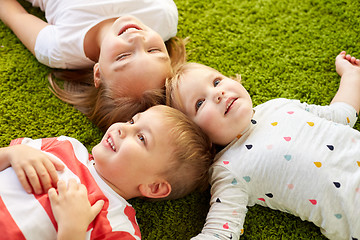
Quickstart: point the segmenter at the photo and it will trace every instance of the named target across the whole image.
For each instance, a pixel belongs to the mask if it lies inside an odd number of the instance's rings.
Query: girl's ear
[[[100,85],[100,79],[101,81],[100,72],[99,63],[96,63],[93,68],[94,80],[94,84],[97,89]]]
[[[157,198],[164,198],[168,196],[171,192],[171,185],[166,181],[162,181],[164,182],[147,184],[142,184],[139,186],[139,190],[144,198],[145,197],[152,199]]]

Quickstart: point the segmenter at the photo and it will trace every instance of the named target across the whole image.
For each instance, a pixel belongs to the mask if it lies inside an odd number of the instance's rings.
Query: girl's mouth
[[[140,27],[134,24],[128,24],[126,25],[120,29],[119,34],[118,32],[118,36],[128,31],[133,30],[142,30]]]
[[[224,114],[225,115],[229,112],[233,104],[238,98],[229,98],[226,103],[226,110]]]

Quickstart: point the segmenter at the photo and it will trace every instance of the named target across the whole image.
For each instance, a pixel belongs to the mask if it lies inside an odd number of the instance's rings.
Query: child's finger
[[[14,169],[15,172],[20,182],[24,189],[27,193],[32,193],[33,190],[32,189],[31,185],[30,185],[23,169]]]
[[[44,161],[44,165],[47,170],[47,171],[49,175],[49,181],[50,181],[48,186],[46,187],[49,187],[43,190],[47,191],[50,187],[55,186],[58,181],[58,174],[56,170],[56,166],[54,166],[53,162],[49,161]]]
[[[36,172],[41,185],[40,186],[40,190],[43,192],[47,192],[53,185],[53,181],[50,175],[50,173],[47,165],[45,164],[47,163],[51,165],[53,169],[53,173],[55,170],[56,178],[57,178],[57,173],[56,172],[54,167],[50,162],[44,161],[43,164],[38,164],[34,166]],[[55,182],[55,183],[59,180],[57,179],[56,179]]]
[[[81,192],[85,195],[87,195],[87,189],[85,185],[84,184],[80,184],[80,182],[78,186],[80,192]]]
[[[67,187],[66,182],[62,180],[59,180],[57,183],[57,187],[59,197],[60,196],[66,193]]]
[[[104,205],[104,200],[98,200],[95,204],[91,206],[92,218],[92,220],[97,216],[103,207]]]
[[[56,190],[54,189],[56,188],[50,188],[48,192],[48,195],[49,199],[52,212],[55,214],[55,210],[57,209],[60,202],[59,196]],[[56,216],[55,217],[56,219]]]
[[[36,194],[40,194],[43,192],[42,187],[40,183],[40,182],[39,178],[38,173],[33,167],[34,166],[28,166],[24,168],[24,171],[29,183],[32,187],[35,193]]]
[[[64,170],[65,166],[61,161],[55,158],[51,157],[49,157],[50,161],[52,162],[54,166],[57,171],[61,171]]]
[[[55,189],[54,188],[50,188],[48,192],[48,198],[49,196],[50,203],[53,207],[54,204],[57,204],[58,200],[58,195]]]
[[[74,191],[78,190],[79,185],[76,180],[77,179],[72,178],[70,179],[69,179],[67,188],[68,188],[69,191]]]

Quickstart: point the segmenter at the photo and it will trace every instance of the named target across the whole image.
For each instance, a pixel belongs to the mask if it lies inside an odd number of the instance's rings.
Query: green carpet
[[[276,97],[294,98],[311,103],[324,105],[329,103],[337,90],[340,79],[335,71],[334,58],[342,49],[355,56],[360,57],[360,1],[356,0],[175,0],[179,10],[178,37],[190,37],[191,41],[187,46],[189,60],[209,65],[228,75],[241,74],[244,86],[248,89],[255,105]],[[58,100],[48,89],[47,75],[50,69],[38,63],[9,29],[0,21],[0,146],[7,146],[11,139],[22,137],[40,138],[64,135],[76,138],[85,144],[89,150],[101,139],[102,134],[86,117],[72,107]],[[131,201],[137,211],[138,220],[144,239],[188,239],[200,232],[208,209],[209,192],[202,194],[196,193],[179,200],[153,203],[136,200]],[[245,225],[245,233],[242,239],[323,239],[319,229],[312,224],[291,215],[256,206],[249,209]],[[37,15],[42,16],[41,12],[24,3],[27,8]],[[354,128],[360,130],[359,121]]]

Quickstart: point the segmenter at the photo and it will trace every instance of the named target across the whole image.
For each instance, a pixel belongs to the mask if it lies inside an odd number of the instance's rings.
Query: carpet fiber
[[[191,38],[187,46],[188,60],[203,63],[215,68],[227,75],[241,74],[245,88],[249,91],[255,106],[276,97],[294,98],[310,103],[324,105],[329,103],[337,90],[340,79],[335,70],[334,61],[337,54],[342,50],[360,58],[360,1],[352,0],[175,0],[179,10],[178,36]],[[48,89],[47,75],[52,70],[40,64],[4,24],[0,23],[0,147],[7,146],[11,139],[22,137],[40,138],[64,135],[76,138],[85,144],[89,151],[101,139],[102,133],[84,116],[72,107],[57,99]],[[144,239],[188,239],[201,231],[208,210],[209,192],[192,194],[182,199],[157,203],[151,203],[138,200],[131,201],[137,211],[138,220]],[[323,239],[319,229],[312,224],[285,213],[257,206],[249,208],[242,239]],[[43,16],[38,9],[31,8],[27,2],[20,2],[32,13]],[[359,121],[354,127],[360,131]]]

